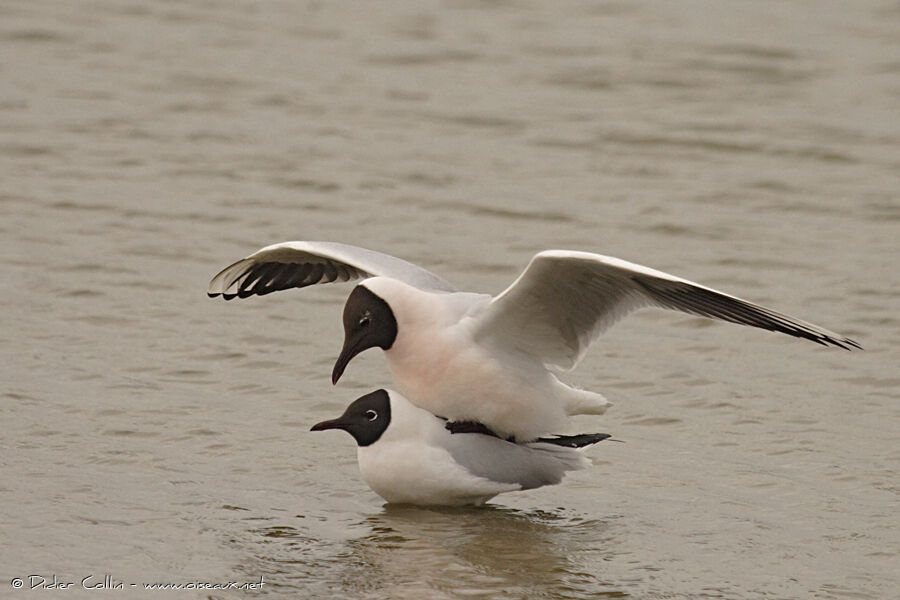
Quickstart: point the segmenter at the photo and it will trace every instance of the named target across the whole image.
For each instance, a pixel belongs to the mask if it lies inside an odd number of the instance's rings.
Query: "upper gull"
[[[642,307],[658,307],[770,330],[849,350],[862,347],[856,342],[835,332],[676,276],[613,257],[579,251],[548,250],[537,253],[512,285],[495,296],[460,291],[437,275],[399,258],[349,245],[331,242],[292,241],[268,246],[220,271],[210,282],[208,294],[229,299],[330,282],[363,279],[350,293],[343,311],[344,344],[331,375],[335,384],[352,358],[368,348],[382,347],[397,388],[409,401],[431,413],[457,421],[478,421],[502,437],[525,441],[566,430],[568,414],[602,414],[609,404],[603,395],[567,386],[553,373],[573,369],[596,338],[624,316]]]

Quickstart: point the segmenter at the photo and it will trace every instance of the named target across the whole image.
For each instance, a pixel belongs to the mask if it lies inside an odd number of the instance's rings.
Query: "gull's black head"
[[[378,440],[389,425],[391,418],[390,401],[388,392],[382,388],[353,401],[339,418],[318,423],[312,427],[310,431],[318,431],[330,429],[343,429],[352,435],[359,446],[363,447],[372,444]]]
[[[350,294],[345,304],[343,319],[345,338],[342,350],[334,366],[332,377],[333,384],[337,383],[351,359],[364,350],[377,346],[385,350],[390,349],[397,337],[397,323],[391,308],[384,300],[362,285],[358,285]]]

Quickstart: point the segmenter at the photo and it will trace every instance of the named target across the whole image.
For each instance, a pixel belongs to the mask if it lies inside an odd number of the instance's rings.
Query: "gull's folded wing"
[[[454,434],[442,440],[442,447],[449,452],[453,459],[470,473],[496,483],[517,485],[518,489],[526,490],[560,483],[566,472],[584,468],[590,464],[577,449],[550,441],[538,440],[536,442],[520,444],[509,442],[486,434]]]
[[[536,254],[516,281],[492,301],[480,318],[475,337],[484,344],[495,344],[537,357],[545,363],[563,369],[572,369],[596,337],[630,312],[643,307],[659,307],[779,332],[846,349],[861,348],[855,341],[821,327],[790,317],[741,299],[665,273],[612,257],[575,251],[550,250]]]
[[[439,291],[456,291],[452,285],[436,275],[407,261],[385,254],[350,245],[332,242],[310,241],[292,241],[267,246],[223,269],[210,281],[208,292],[209,297],[221,296],[227,300],[237,297],[243,298],[254,295],[263,295],[277,291],[339,281],[340,282],[377,276],[385,276],[400,280],[421,289]]]

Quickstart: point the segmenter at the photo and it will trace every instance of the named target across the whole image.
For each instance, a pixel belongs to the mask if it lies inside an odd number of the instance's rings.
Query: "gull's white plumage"
[[[413,403],[433,413],[454,419],[478,420],[499,433],[525,440],[564,428],[567,414],[601,414],[608,404],[601,395],[568,387],[551,372],[573,369],[596,337],[626,315],[642,307],[659,307],[771,330],[846,349],[860,348],[856,342],[831,331],[666,273],[609,256],[565,250],[549,250],[538,253],[514,282],[498,296],[460,292],[438,276],[400,259],[352,246],[327,242],[289,242],[269,246],[224,269],[210,283],[209,294],[227,299],[340,280],[362,279],[362,285],[390,305],[397,322],[397,336],[385,354],[397,387]]]
[[[454,420],[474,420],[485,424],[501,435],[527,441],[549,432],[561,432],[567,429],[567,416],[573,414],[602,414],[609,404],[603,396],[567,386],[545,367],[542,357],[527,351],[513,351],[499,339],[484,333],[486,311],[492,309],[490,296],[478,294],[448,294],[427,292],[391,278],[374,277],[361,284],[391,305],[397,322],[397,336],[391,348],[384,353],[397,389],[418,406],[430,412]]]
[[[378,389],[352,403],[341,417],[315,425],[314,430],[345,429],[358,439],[357,456],[361,477],[372,490],[389,502],[428,505],[448,505],[481,504],[500,493],[532,489],[560,483],[566,472],[585,468],[589,463],[578,449],[610,437],[606,434],[591,434],[575,437],[591,439],[574,445],[568,443],[572,438],[517,444],[482,433],[451,433],[446,427],[446,421],[412,404],[398,392]],[[372,416],[361,419],[363,412]]]

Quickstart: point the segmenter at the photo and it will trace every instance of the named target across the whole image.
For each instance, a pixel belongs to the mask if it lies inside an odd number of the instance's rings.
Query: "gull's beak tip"
[[[336,428],[335,420],[328,420],[321,422],[314,425],[310,428],[310,431],[321,431]]]
[[[334,365],[332,373],[332,384],[335,386],[343,374],[349,362],[355,354],[343,349]]]

